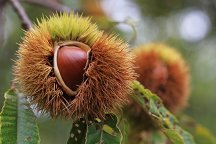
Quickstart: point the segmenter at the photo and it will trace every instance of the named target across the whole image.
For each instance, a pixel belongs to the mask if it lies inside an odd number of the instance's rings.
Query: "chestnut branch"
[[[10,2],[13,8],[16,12],[20,19],[22,23],[22,27],[26,30],[30,29],[32,27],[32,23],[25,11],[25,10],[20,3],[20,1],[18,0],[12,0],[8,1]]]

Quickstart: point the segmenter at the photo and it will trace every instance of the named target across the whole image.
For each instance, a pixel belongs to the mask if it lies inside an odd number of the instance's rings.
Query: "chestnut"
[[[54,118],[61,116],[65,118],[75,120],[81,117],[104,118],[106,113],[113,113],[127,102],[127,97],[131,90],[130,86],[136,75],[133,68],[133,57],[128,49],[128,45],[116,35],[108,35],[98,29],[97,25],[91,22],[89,17],[83,17],[73,13],[61,13],[38,20],[38,24],[28,31],[27,30],[17,52],[17,58],[14,69],[15,80],[20,91],[29,99],[30,103],[35,105],[37,110],[41,112],[48,113]]]
[[[68,42],[61,45],[56,45],[54,53],[54,71],[59,83],[67,94],[67,95],[71,96],[76,95],[76,90],[83,80],[85,69],[86,66],[87,68],[88,60],[88,54],[90,50],[89,46],[79,42]]]
[[[153,92],[157,94],[162,100],[165,106],[171,111],[175,113],[184,108],[187,104],[187,100],[189,96],[190,87],[189,84],[189,72],[188,67],[185,61],[181,55],[176,49],[161,43],[152,43],[150,44],[142,45],[135,49],[133,52],[135,56],[135,67],[136,65],[135,71],[139,74],[138,81]]]

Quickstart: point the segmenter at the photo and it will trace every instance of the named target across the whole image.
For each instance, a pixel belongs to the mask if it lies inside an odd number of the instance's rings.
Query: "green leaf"
[[[108,114],[105,116],[105,120],[101,120],[97,118],[96,119],[92,121],[90,120],[86,120],[83,118],[79,119],[78,121],[74,122],[70,133],[70,137],[68,140],[67,144],[72,144],[76,143],[83,144],[119,144],[121,143],[122,135],[118,127],[117,126],[118,120],[116,116],[112,114]]]
[[[116,116],[112,114],[107,114],[104,121],[99,120],[101,119],[96,119],[97,122],[95,122],[88,127],[87,138],[86,144],[119,144],[121,143],[121,139],[122,135],[118,127],[117,126],[118,120]]]
[[[79,119],[79,120],[74,122],[72,126],[72,128],[70,132],[70,136],[68,140],[67,144],[73,144],[77,143],[81,144],[85,144],[86,139],[87,127],[87,123],[85,119],[83,118]]]
[[[198,144],[216,144],[216,139],[212,133],[206,128],[200,124],[195,121],[195,120],[190,117],[185,115],[181,115],[180,124],[181,122],[182,127],[183,127],[187,130],[192,134],[193,134],[195,141]]]
[[[142,107],[145,112],[149,115],[152,120],[152,122],[160,128],[160,129],[167,137],[173,144],[195,144],[193,137],[187,132],[180,127],[178,122],[174,115],[171,114],[163,105],[159,97],[147,89],[144,88],[138,81],[134,81],[132,86],[134,91],[131,97],[134,101]]]
[[[26,99],[21,96],[21,94],[17,94],[14,89],[10,89],[10,90],[6,92],[4,96],[5,98],[4,104],[2,110],[0,114],[0,144],[28,144],[36,144],[40,143],[39,133],[38,131],[38,127],[35,121],[36,119],[31,109],[26,105],[27,103]]]
[[[164,132],[168,138],[169,138],[172,143],[177,144],[184,144],[184,140],[183,139],[179,134],[179,133],[174,130],[170,129],[165,129]]]
[[[120,141],[124,144],[126,144],[129,140],[129,132],[130,124],[126,118],[121,117],[119,121],[119,124],[118,125],[120,130],[122,134],[122,141]]]

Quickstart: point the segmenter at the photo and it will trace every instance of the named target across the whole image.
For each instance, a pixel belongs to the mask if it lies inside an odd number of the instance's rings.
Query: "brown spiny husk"
[[[179,53],[174,49],[167,46],[163,44],[154,43],[150,44],[142,45],[132,51],[135,57],[135,72],[139,75],[137,79],[142,85],[158,95],[162,100],[165,106],[171,111],[175,113],[184,108],[187,103],[187,101],[189,94],[190,87],[189,86],[189,77],[188,68],[185,62]],[[130,130],[130,134],[133,138],[133,131],[141,132],[142,130],[147,131],[159,128],[154,122],[147,112],[142,109],[134,100],[130,99],[130,102],[125,106],[123,110],[124,114],[127,118],[132,126]]]
[[[138,80],[147,88],[158,95],[162,100],[165,106],[171,111],[175,113],[180,110],[186,106],[190,88],[189,85],[189,77],[188,68],[186,64],[180,54],[175,50],[163,44],[148,44],[141,47],[134,51],[135,55],[135,66],[138,67],[134,70],[139,74]]]
[[[14,67],[15,78],[17,83],[18,83],[21,91],[30,99],[31,103],[36,105],[37,110],[50,113],[52,117],[56,117],[61,116],[74,119],[85,116],[104,118],[104,113],[113,112],[120,107],[123,103],[127,101],[127,94],[131,91],[129,86],[135,75],[133,69],[132,58],[127,49],[127,44],[115,36],[113,35],[107,36],[97,29],[96,25],[90,23],[89,18],[85,18],[72,14],[62,14],[60,15],[54,15],[48,19],[44,19],[36,26],[27,32],[23,40],[17,53],[18,54],[18,58]],[[78,88],[76,96],[67,96],[66,94],[58,83],[53,68],[54,43],[60,41],[62,42],[67,41],[77,41],[89,45],[91,52],[90,62],[84,74],[85,78]]]

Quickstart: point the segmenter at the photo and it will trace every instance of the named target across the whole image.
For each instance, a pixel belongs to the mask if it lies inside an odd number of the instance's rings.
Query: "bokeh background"
[[[208,128],[216,135],[216,48],[216,0],[74,0],[70,1],[64,0],[43,0],[44,3],[53,4],[60,3],[62,10],[75,10],[86,15],[92,16],[93,20],[97,22],[101,28],[110,33],[116,31],[123,38],[131,44],[131,48],[141,44],[152,42],[163,42],[179,50],[186,60],[190,68],[191,76],[191,95],[188,106],[184,112],[189,115]],[[5,6],[0,2],[0,108],[2,107],[4,99],[4,92],[9,88],[13,78],[12,71],[13,61],[17,58],[15,53],[22,38],[24,32],[21,27],[19,18],[8,2]],[[66,142],[71,126],[70,121],[56,120],[50,120],[47,116],[43,116],[38,119],[42,144],[57,144]],[[31,3],[31,0],[22,0],[21,2],[33,23],[43,15],[49,15],[53,13],[53,9],[48,8],[37,4]]]

